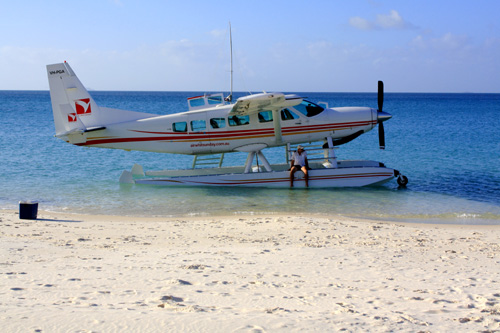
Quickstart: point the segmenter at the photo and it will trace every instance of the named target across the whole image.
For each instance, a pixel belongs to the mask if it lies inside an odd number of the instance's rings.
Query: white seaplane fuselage
[[[298,143],[319,141],[329,136],[336,140],[360,131],[366,132],[377,126],[377,110],[366,107],[356,107],[328,108],[313,116],[308,117],[305,108],[310,102],[304,101],[299,105],[282,110],[278,113],[281,124],[281,137],[275,133],[273,111],[267,110],[243,116],[229,115],[233,105],[221,104],[213,107],[161,116],[155,115],[140,119],[121,123],[107,124],[105,129],[87,132],[84,141],[75,145],[84,146],[145,151],[163,153],[186,154],[209,154],[244,150],[245,146],[259,144],[263,148],[281,146],[287,143]]]
[[[249,152],[248,164],[241,170],[232,168],[192,169],[179,173],[165,172],[156,179],[144,178],[143,183],[167,185],[289,186],[287,164],[270,166],[260,150],[267,148],[307,142],[324,141],[327,145],[324,162],[312,163],[309,182],[311,187],[352,186],[362,186],[382,183],[395,177],[395,170],[387,168],[377,162],[367,161],[335,162],[332,147],[346,138],[353,138],[374,128],[380,122],[380,112],[376,109],[365,107],[354,107],[324,108],[295,95],[286,95],[279,93],[263,93],[240,98],[233,104],[226,103],[222,94],[203,95],[188,99],[189,111],[166,115],[160,115],[106,108],[98,106],[67,63],[47,65],[54,119],[56,127],[56,136],[72,144],[80,146],[179,154],[201,155],[234,152]],[[265,168],[259,168],[257,174],[250,171],[254,156],[260,156]],[[138,183],[137,174],[121,177]],[[297,171],[298,180],[304,175]]]

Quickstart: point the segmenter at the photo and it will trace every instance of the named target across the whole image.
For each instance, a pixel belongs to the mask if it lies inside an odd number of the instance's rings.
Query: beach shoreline
[[[1,210],[0,214],[1,236],[1,283],[0,314],[5,331],[144,331],[240,331],[244,332],[285,331],[448,331],[454,330],[493,331],[500,328],[500,225],[454,225],[416,224],[299,214],[172,217],[93,216],[40,211],[37,220],[21,220],[15,210]]]

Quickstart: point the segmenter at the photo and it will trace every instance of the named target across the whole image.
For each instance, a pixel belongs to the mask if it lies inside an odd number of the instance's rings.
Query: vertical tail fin
[[[87,128],[101,126],[99,117],[100,113],[100,109],[73,71],[67,62],[57,64],[47,65],[47,71],[49,83],[52,106],[56,132],[56,136],[65,136],[74,133],[83,133]]]

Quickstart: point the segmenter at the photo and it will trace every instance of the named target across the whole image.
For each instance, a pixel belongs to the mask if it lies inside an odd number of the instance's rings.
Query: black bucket
[[[33,202],[29,201],[27,202],[20,202],[19,213],[19,218],[22,219],[37,220],[38,202]]]

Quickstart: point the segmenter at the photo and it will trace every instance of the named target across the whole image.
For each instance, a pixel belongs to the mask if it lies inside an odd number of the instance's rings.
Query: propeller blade
[[[382,121],[380,121],[378,122],[379,130],[379,143],[380,149],[385,149],[385,133],[384,126]]]
[[[383,110],[384,92],[384,86],[383,81],[378,81],[378,110],[381,112]]]
[[[379,139],[379,143],[380,149],[385,149],[385,132],[384,128],[383,121],[390,119],[391,115],[384,112],[383,113],[384,91],[384,86],[383,81],[378,81],[378,113]]]

